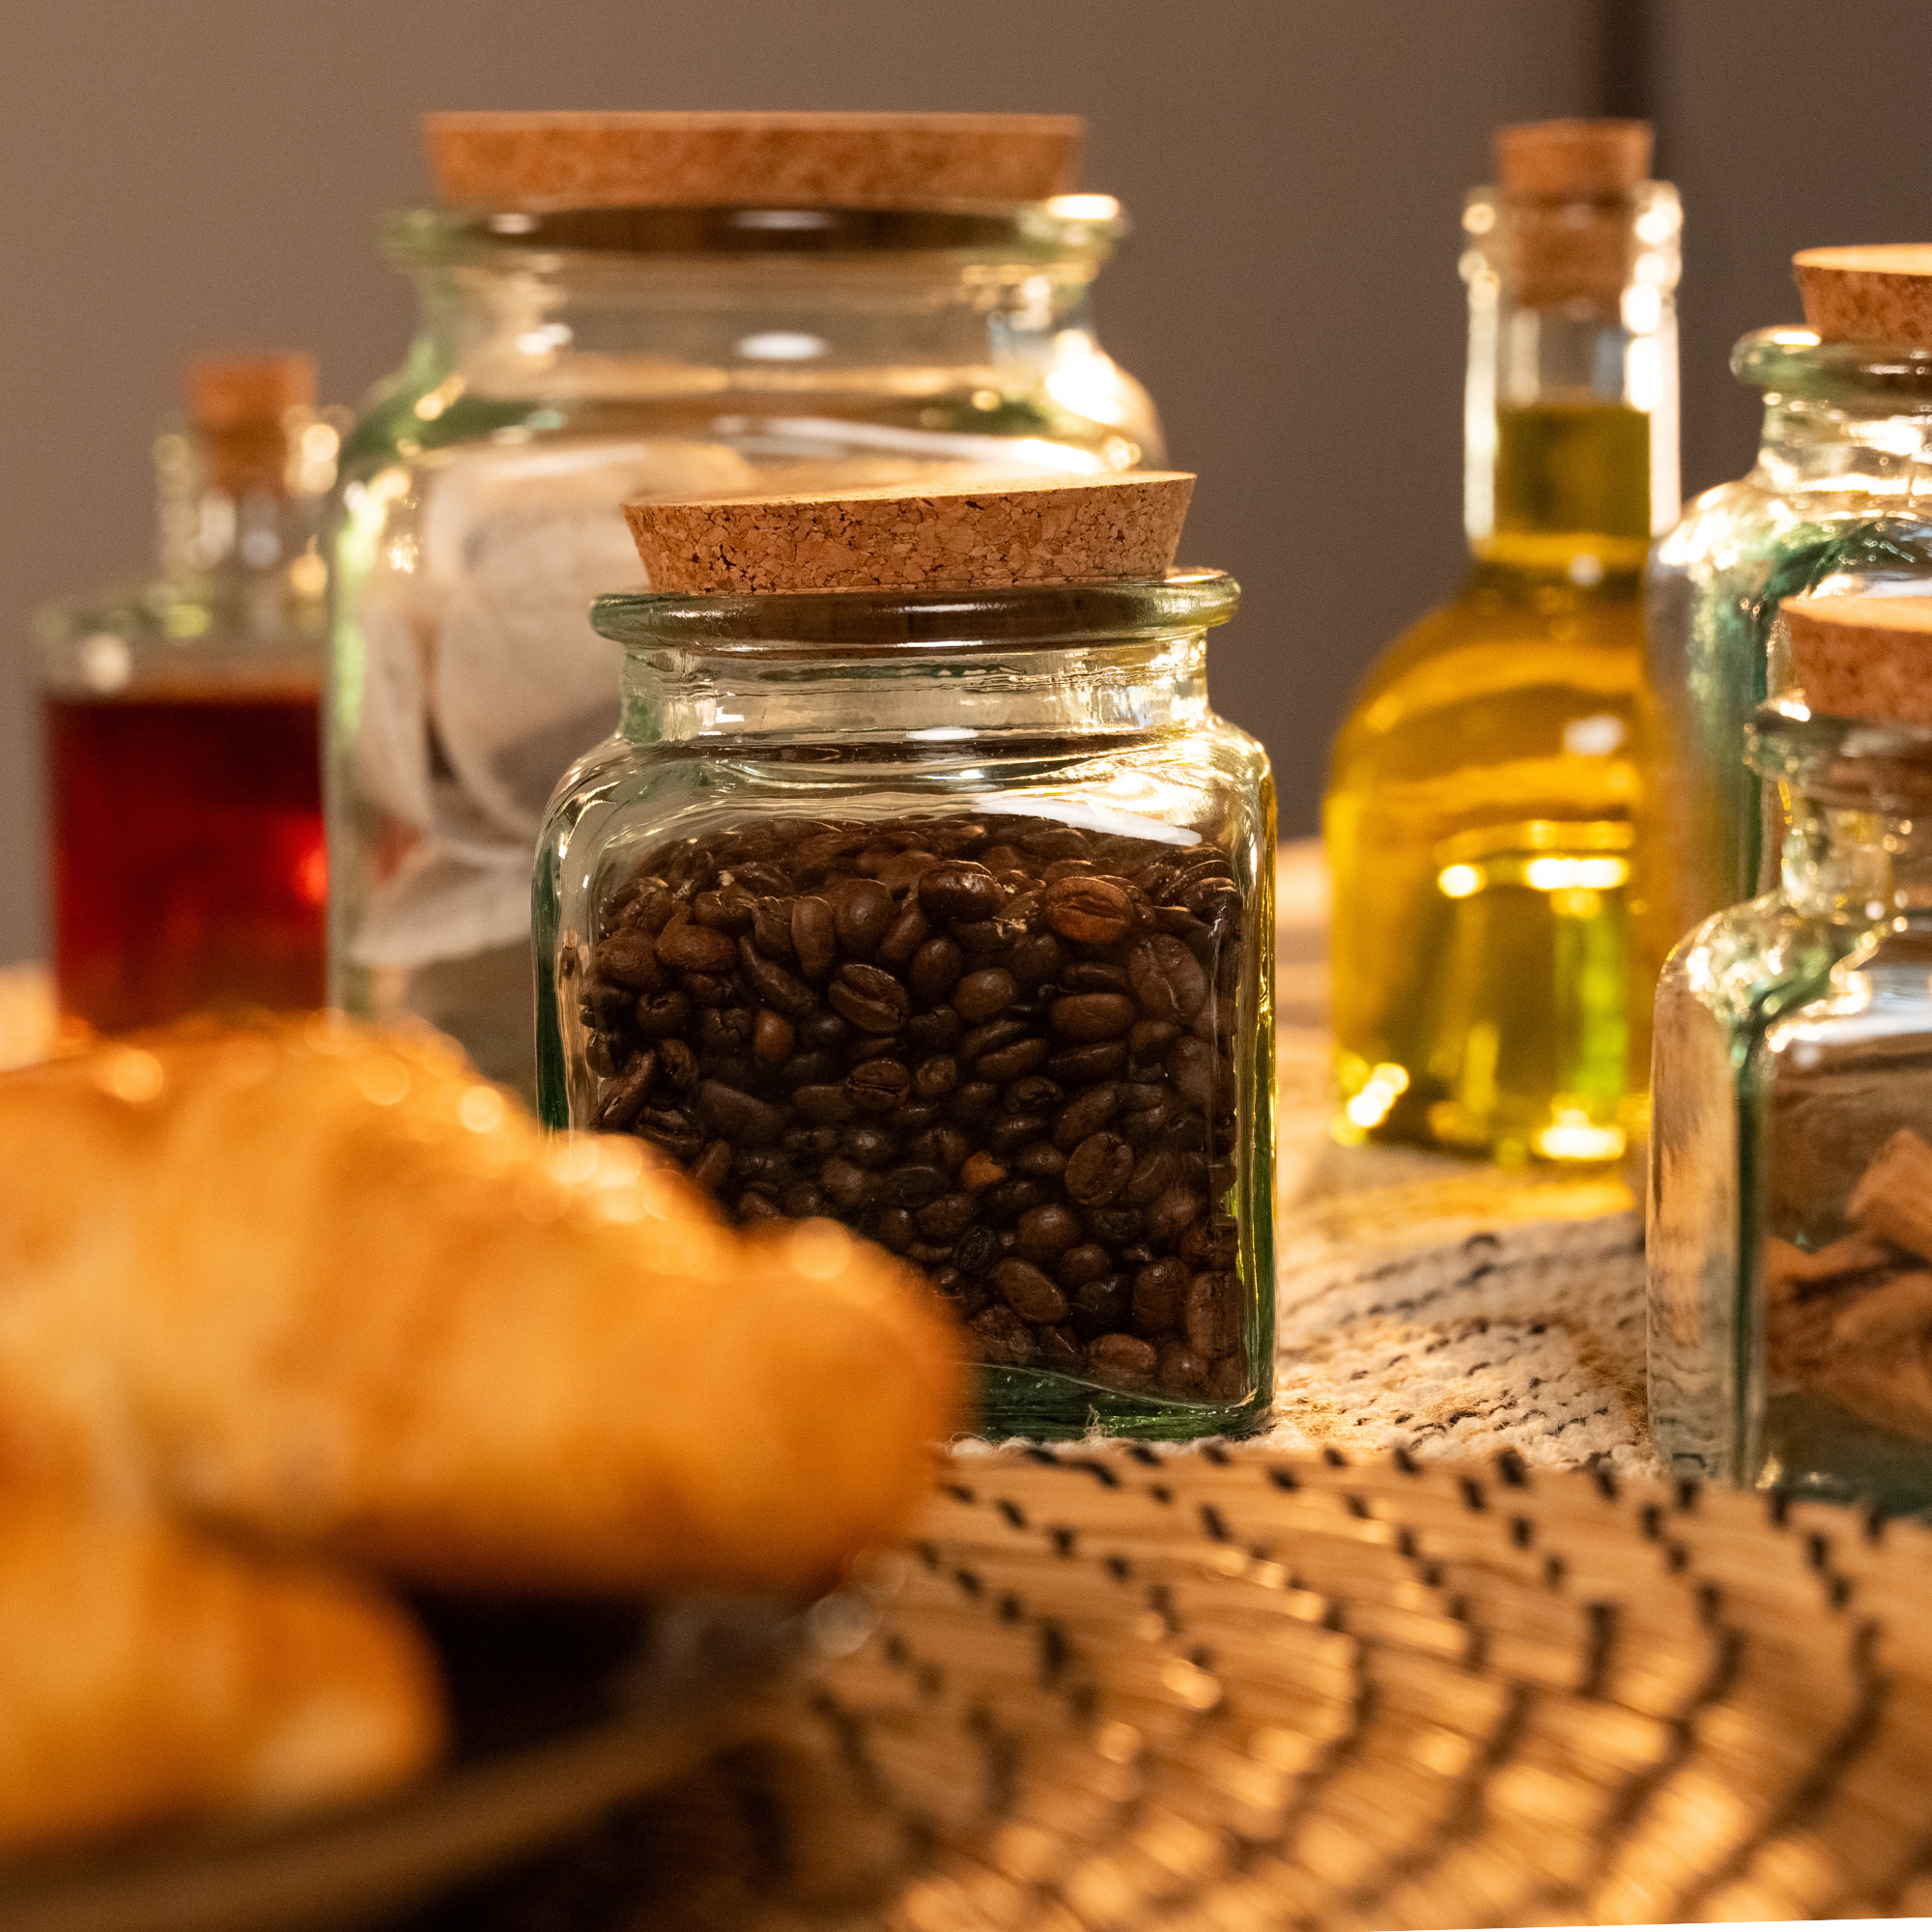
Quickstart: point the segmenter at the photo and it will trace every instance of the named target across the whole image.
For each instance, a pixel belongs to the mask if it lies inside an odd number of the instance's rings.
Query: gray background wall
[[[599,106],[1079,110],[1093,123],[1085,185],[1122,196],[1138,234],[1099,285],[1102,338],[1162,403],[1177,463],[1202,472],[1187,558],[1230,567],[1248,588],[1247,611],[1216,648],[1216,701],[1268,743],[1280,777],[1284,831],[1313,830],[1327,739],[1364,665],[1396,630],[1452,585],[1461,560],[1459,194],[1487,174],[1487,131],[1496,121],[1611,110],[1658,114],[1661,171],[1682,185],[1689,212],[1684,316],[1687,486],[1696,490],[1748,467],[1754,416],[1723,373],[1728,343],[1746,327],[1797,315],[1785,260],[1803,244],[1924,238],[1932,226],[1921,149],[1932,10],[1919,0],[0,0],[0,251],[9,296],[0,306],[0,630],[18,639],[39,599],[138,568],[151,539],[147,442],[185,355],[213,347],[301,342],[319,353],[327,396],[349,400],[399,358],[411,324],[409,296],[374,254],[371,217],[425,191],[414,120],[431,106]],[[24,652],[0,652],[0,959],[35,956],[43,943],[37,719]]]

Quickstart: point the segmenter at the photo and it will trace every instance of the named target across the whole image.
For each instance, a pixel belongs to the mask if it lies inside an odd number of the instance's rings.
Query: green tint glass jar
[[[364,1015],[418,1014],[457,1037],[491,1076],[531,1087],[528,856],[557,778],[616,723],[608,654],[582,623],[593,595],[639,575],[618,505],[627,499],[839,488],[968,474],[1097,475],[1159,460],[1160,431],[1146,394],[1095,343],[1089,288],[1122,230],[1117,203],[1088,195],[976,210],[762,206],[443,210],[407,213],[388,223],[385,249],[418,286],[420,328],[404,369],[378,389],[345,447],[333,545],[335,589],[329,742],[331,1000]]]
[[[1932,1502],[1932,728],[1818,717],[1793,701],[1761,709],[1747,726],[1750,769],[1779,794],[1785,826],[1777,886],[1705,922],[1675,951],[1661,981],[1657,1009],[1650,1221],[1649,1397],[1658,1446],[1678,1471],[1916,1510]]]
[[[958,1313],[983,1372],[981,1427],[994,1435],[1188,1436],[1240,1430],[1264,1412],[1272,1387],[1272,782],[1262,748],[1208,708],[1205,633],[1234,614],[1236,586],[1218,573],[1176,573],[1159,582],[975,589],[605,596],[594,626],[625,646],[621,732],[567,775],[544,827],[535,884],[541,1107],[552,1126],[636,1132],[693,1175],[739,1220],[831,1214],[921,1266]]]
[[[1790,595],[1924,585],[1932,573],[1932,349],[1822,340],[1811,329],[1763,329],[1741,339],[1730,363],[1737,381],[1764,391],[1763,440],[1750,474],[1702,494],[1657,548],[1647,573],[1644,614],[1659,741],[1659,835],[1669,854],[1657,885],[1662,917],[1673,935],[1759,890],[1765,857],[1776,861],[1776,835],[1763,836],[1761,784],[1738,756],[1747,721],[1772,691],[1769,636],[1779,606]]]

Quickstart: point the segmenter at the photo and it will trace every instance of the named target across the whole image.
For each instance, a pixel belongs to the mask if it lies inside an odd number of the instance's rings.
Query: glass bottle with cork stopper
[[[1501,1160],[1586,1163],[1615,1159],[1641,1128],[1651,965],[1643,935],[1637,826],[1646,714],[1638,582],[1650,534],[1677,512],[1675,294],[1680,218],[1674,188],[1646,179],[1651,130],[1639,122],[1555,122],[1499,129],[1496,186],[1474,190],[1463,213],[1469,315],[1464,517],[1474,563],[1460,595],[1401,638],[1374,668],[1335,746],[1323,825],[1333,882],[1333,1009],[1343,1104],[1337,1138],[1401,1140]]]
[[[1672,953],[1658,993],[1649,1240],[1651,1411],[1658,1446],[1680,1471],[1915,1511],[1932,1503],[1932,597],[1787,598],[1771,632],[1771,675],[1785,691],[1747,724],[1748,764],[1781,800],[1781,874],[1771,891],[1708,919]]]
[[[542,1113],[553,1126],[636,1134],[681,1166],[736,1219],[827,1216],[906,1258],[956,1310],[983,1371],[981,1426],[991,1434],[1200,1435],[1245,1428],[1265,1411],[1271,1383],[1272,785],[1262,749],[1208,707],[1205,633],[1233,615],[1236,588],[1221,574],[1170,568],[1193,478],[1151,472],[1094,483],[1007,482],[629,506],[652,591],[600,598],[592,621],[624,647],[622,731],[565,779],[542,837],[535,888]]]
[[[44,704],[56,994],[65,1014],[106,1032],[162,1022],[200,1009],[242,1006],[298,1009],[321,1004],[326,887],[318,725],[327,572],[318,549],[320,507],[334,480],[339,426],[315,407],[315,363],[305,354],[203,357],[185,371],[188,423],[156,439],[159,576],[137,587],[50,604],[36,620]]]
[[[385,245],[421,291],[420,330],[404,368],[374,396],[347,452],[334,551],[338,585],[331,752],[332,998],[358,1013],[423,1016],[456,1037],[490,1074],[533,1089],[527,860],[554,782],[617,719],[609,665],[582,619],[591,596],[638,571],[619,506],[627,498],[763,493],[985,474],[1103,474],[1160,459],[1160,429],[1145,393],[1096,344],[1090,285],[1123,230],[1110,197],[1070,193],[1084,127],[1064,115],[565,114],[432,115],[426,131],[443,205],[392,219]]]
[[[1680,935],[1712,913],[1757,891],[1777,862],[1777,836],[1763,836],[1760,781],[1737,757],[1745,723],[1768,693],[1771,628],[1786,597],[1932,584],[1932,246],[1903,245],[1807,249],[1793,258],[1806,327],[1764,328],[1741,339],[1731,359],[1737,381],[1764,391],[1764,421],[1758,461],[1750,475],[1701,495],[1656,551],[1647,583],[1647,627],[1659,723],[1659,784],[1671,809],[1662,825],[1668,856],[1658,884],[1669,926]]]

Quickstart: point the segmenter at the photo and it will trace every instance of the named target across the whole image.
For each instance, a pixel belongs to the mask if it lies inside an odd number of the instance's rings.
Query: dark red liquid
[[[56,979],[62,1009],[103,1031],[122,1031],[205,1009],[250,1006],[290,1009],[323,1003],[326,856],[320,791],[317,696],[284,688],[267,694],[220,692],[101,699],[50,698],[47,703]]]

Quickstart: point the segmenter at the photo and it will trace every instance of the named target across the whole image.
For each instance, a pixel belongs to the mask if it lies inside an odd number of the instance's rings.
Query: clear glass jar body
[[[637,1132],[682,1164],[739,1219],[829,1213],[907,1257],[950,1298],[984,1369],[981,1428],[998,1435],[1197,1435],[1242,1429],[1266,1409],[1272,1378],[1272,783],[1261,747],[1208,709],[1204,631],[1232,612],[1233,585],[1214,574],[1184,574],[1162,585],[1046,587],[991,592],[600,599],[597,624],[627,643],[622,734],[580,762],[559,789],[543,835],[535,886],[542,1113],[551,1125]]]
[[[1646,574],[1646,630],[1657,719],[1659,796],[1670,803],[1657,827],[1668,862],[1659,872],[1660,914],[1673,942],[1702,920],[1766,887],[1777,859],[1777,838],[1764,835],[1762,787],[1738,755],[1747,720],[1778,687],[1771,667],[1771,633],[1780,600],[1792,594],[1923,588],[1932,578],[1932,352],[1872,345],[1822,344],[1810,330],[1774,327],[1743,337],[1731,359],[1736,379],[1765,392],[1760,456],[1750,475],[1702,494],[1657,547]]]
[[[330,729],[331,997],[353,1010],[379,1016],[416,1012],[458,1037],[487,1072],[528,1088],[532,1080],[527,859],[553,787],[572,759],[611,732],[617,717],[608,652],[582,621],[595,593],[642,577],[618,506],[629,497],[818,489],[981,472],[1078,473],[1128,468],[1159,454],[1159,432],[1145,395],[1094,343],[1087,291],[1120,226],[1105,197],[1074,197],[1036,208],[950,214],[786,209],[594,210],[550,214],[416,214],[393,225],[389,247],[419,282],[423,322],[406,368],[380,392],[346,447],[333,551],[336,576]]]
[[[1658,1446],[1679,1471],[1910,1510],[1932,1504],[1932,1228],[1919,1233],[1913,1217],[1932,1165],[1932,731],[1811,718],[1799,706],[1760,710],[1749,729],[1753,769],[1780,792],[1784,829],[1778,887],[1704,922],[1670,956],[1658,994],[1649,1241],[1651,1410]]]
[[[323,1002],[326,874],[319,730],[327,574],[318,548],[322,502],[335,476],[337,413],[298,407],[246,428],[244,461],[230,446],[242,439],[194,425],[166,431],[156,441],[160,574],[141,582],[48,604],[36,617],[44,738],[54,979],[62,1012],[102,1032],[124,1031],[221,1008],[307,1009]]]
[[[1676,516],[1676,194],[1665,184],[1609,202],[1520,202],[1478,189],[1465,212],[1470,318],[1464,518],[1475,562],[1459,597],[1413,625],[1377,663],[1336,742],[1322,821],[1335,892],[1331,953],[1341,1114],[1337,1138],[1405,1140],[1515,1163],[1611,1161],[1642,1128],[1650,992],[1660,952],[1645,918],[1638,829],[1649,724],[1637,583],[1650,534]]]

